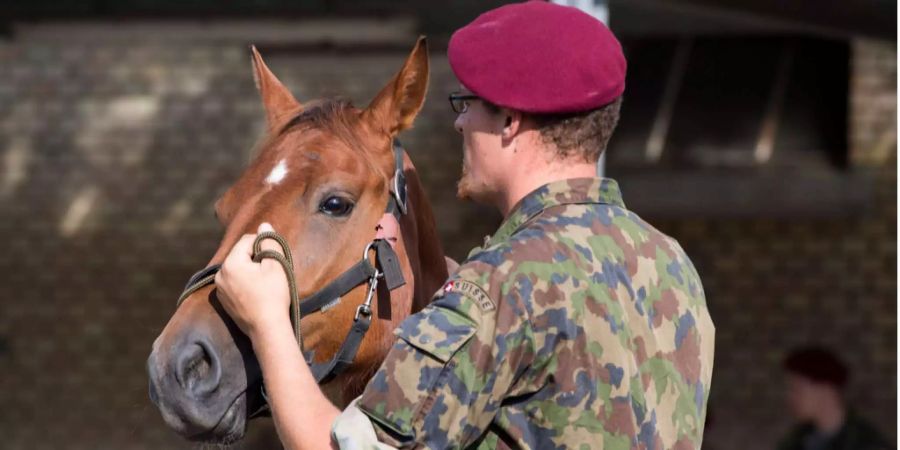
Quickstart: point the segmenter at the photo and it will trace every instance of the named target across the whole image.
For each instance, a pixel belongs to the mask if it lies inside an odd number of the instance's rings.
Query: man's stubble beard
[[[469,168],[469,166],[464,158],[462,165],[460,178],[457,184],[457,198],[464,200],[469,200],[479,202],[485,190],[484,183],[480,183],[475,180]]]
[[[457,197],[462,200],[469,200],[482,205],[493,205],[496,194],[490,181],[494,181],[490,177],[486,178],[484,173],[487,168],[483,167],[478,171],[473,171],[472,166],[472,159],[478,159],[474,156],[475,150],[468,147],[468,145],[464,140],[463,147],[463,155],[461,167],[461,174],[457,186]]]
[[[462,200],[471,200],[471,184],[470,175],[466,164],[463,160],[461,171],[461,175],[457,184],[457,197]]]
[[[462,200],[470,200],[476,203],[483,204],[491,204],[491,192],[486,183],[475,179],[464,161],[462,168],[460,178],[457,184],[457,197]]]

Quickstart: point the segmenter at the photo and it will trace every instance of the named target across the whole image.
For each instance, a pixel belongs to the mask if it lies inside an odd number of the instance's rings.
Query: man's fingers
[[[256,235],[252,234],[244,234],[238,241],[232,249],[229,255],[239,255],[242,257],[252,257],[253,249],[253,243]]]
[[[279,254],[283,254],[283,251],[279,244],[273,239],[263,239],[260,244],[260,250],[265,251],[269,250]],[[264,258],[261,262],[264,268],[268,269],[270,267],[281,267],[275,260],[268,258]],[[264,222],[258,228],[257,232],[261,234],[265,232],[275,232],[274,228],[268,223]]]
[[[248,259],[252,259],[254,252],[254,242],[259,234],[244,234],[236,243],[226,259],[225,264],[226,267],[232,264],[242,264]],[[260,252],[271,251],[283,255],[283,251],[278,243],[273,239],[263,239],[260,243]],[[262,268],[267,270],[272,267],[281,267],[277,262],[269,258],[264,258],[260,263]],[[257,232],[260,233],[271,231],[275,231],[271,225],[267,223],[263,223],[258,228]]]
[[[238,268],[246,264],[251,259],[252,251],[252,243],[255,235],[245,234],[238,240],[229,252],[222,264],[220,271],[216,274],[215,283],[221,285],[222,283],[222,276],[226,276],[234,270],[239,270]]]

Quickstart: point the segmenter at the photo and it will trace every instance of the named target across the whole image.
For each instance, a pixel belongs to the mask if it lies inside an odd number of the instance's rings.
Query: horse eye
[[[352,211],[354,204],[350,201],[344,198],[336,196],[331,196],[321,203],[319,210],[324,213],[334,217],[342,217],[347,215]]]

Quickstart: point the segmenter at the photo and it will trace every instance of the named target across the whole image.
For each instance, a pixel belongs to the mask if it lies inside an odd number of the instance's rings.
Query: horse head
[[[421,37],[400,70],[363,110],[341,100],[318,100],[301,104],[270,71],[256,49],[252,49],[255,80],[266,111],[268,129],[257,156],[241,176],[216,203],[214,211],[226,229],[220,245],[208,264],[209,268],[221,263],[242,234],[255,233],[260,222],[269,222],[286,241],[292,254],[296,288],[300,298],[311,298],[368,255],[368,251],[391,198],[403,201],[405,214],[398,214],[399,234],[392,248],[405,284],[392,290],[377,289],[371,315],[371,324],[349,367],[322,386],[327,396],[340,407],[359,394],[392,345],[392,329],[409,314],[423,307],[448,274],[436,234],[433,215],[410,160],[393,146],[397,133],[411,126],[424,101],[428,78],[427,46]],[[189,440],[231,442],[242,438],[249,418],[265,403],[261,390],[262,376],[250,343],[223,310],[218,301],[214,284],[206,284],[188,293],[154,343],[147,363],[151,397],[169,426]],[[360,283],[300,321],[304,349],[312,351],[312,362],[323,364],[335,356],[355,322],[355,313],[368,294],[368,283]],[[398,175],[405,181],[404,198],[398,198]]]

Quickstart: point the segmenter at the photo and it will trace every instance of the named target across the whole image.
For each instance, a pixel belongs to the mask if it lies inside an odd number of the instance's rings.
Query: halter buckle
[[[374,250],[376,253],[376,265],[378,265],[378,251],[377,247],[379,239],[377,239],[370,242],[365,248],[364,253],[362,258],[367,260],[369,252]],[[384,277],[384,273],[378,270],[376,266],[375,271],[374,275],[369,279],[376,279]],[[368,295],[371,296],[371,293]]]
[[[371,314],[371,308],[364,304],[362,304],[357,307],[356,312],[354,317],[354,321],[358,321],[360,316],[364,316],[369,317]]]
[[[366,246],[362,257],[363,259],[367,259],[370,251],[376,246],[376,242],[377,241],[373,240]]]
[[[408,210],[407,203],[407,186],[404,174],[403,173],[402,168],[396,168],[393,180],[391,193],[394,198],[399,210],[400,210],[401,214],[406,215]]]
[[[378,280],[382,273],[376,269],[374,275],[370,278],[368,292],[365,301],[357,307],[356,312],[354,317],[354,321],[357,321],[362,314],[368,317],[372,315],[371,304],[378,284]]]

